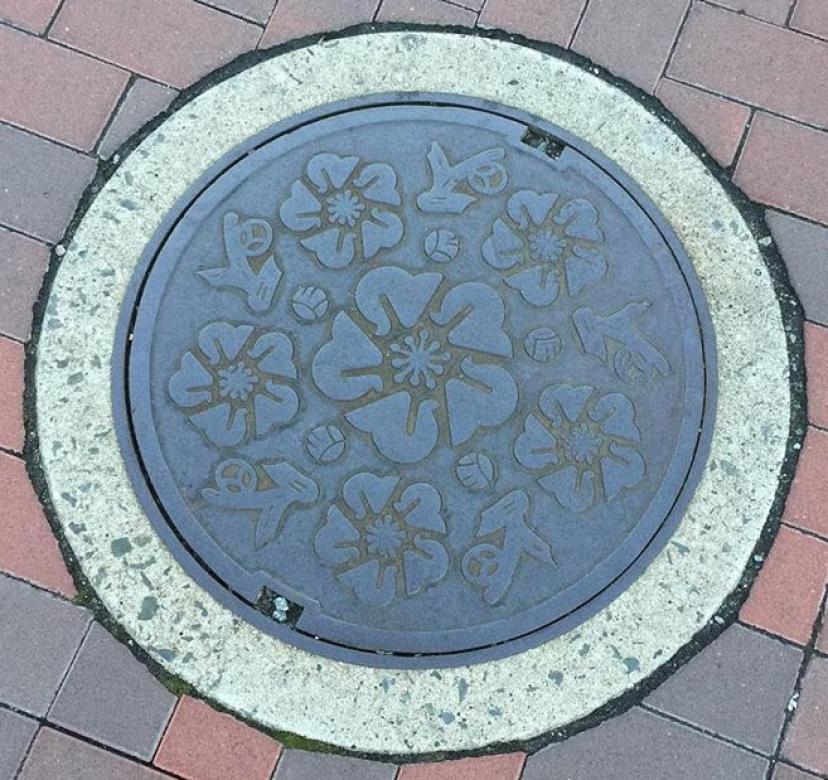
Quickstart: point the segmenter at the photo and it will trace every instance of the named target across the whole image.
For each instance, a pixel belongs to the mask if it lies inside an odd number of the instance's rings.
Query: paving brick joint
[[[667,3],[599,0],[196,0],[142,0],[133,4],[88,0],[0,0],[0,61],[8,61],[0,94],[0,453],[0,476],[6,489],[0,522],[7,536],[0,548],[0,777],[133,778],[147,780],[174,777],[207,780],[241,774],[254,780],[349,777],[408,780],[549,778],[718,778],[798,780],[828,777],[828,520],[824,477],[828,463],[828,225],[828,15],[821,0],[673,0]],[[683,123],[747,195],[766,209],[768,227],[804,309],[809,424],[782,524],[737,621],[632,709],[561,742],[534,751],[405,765],[285,748],[277,741],[197,700],[169,693],[82,608],[71,603],[76,591],[21,460],[25,442],[23,348],[32,335],[32,311],[52,248],[60,241],[97,166],[192,83],[246,52],[375,20],[458,25],[513,33],[568,48],[654,95]]]

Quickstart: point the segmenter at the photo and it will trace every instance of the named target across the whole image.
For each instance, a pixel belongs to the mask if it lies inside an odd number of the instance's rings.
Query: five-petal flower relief
[[[607,264],[601,249],[604,237],[598,225],[598,212],[588,200],[578,198],[567,200],[552,192],[540,193],[529,190],[521,190],[511,195],[507,203],[506,217],[495,219],[491,234],[484,242],[482,249],[484,260],[491,266],[504,272],[504,283],[519,292],[523,299],[535,306],[549,305],[557,299],[564,280],[569,295],[573,297],[586,287],[599,281],[606,274]]]
[[[382,267],[370,271],[358,282],[355,295],[356,313],[339,312],[333,320],[330,340],[317,351],[312,364],[313,380],[323,395],[346,404],[345,417],[352,426],[369,434],[380,453],[396,463],[414,463],[428,456],[436,446],[441,430],[447,431],[451,447],[467,442],[478,428],[501,425],[515,410],[519,396],[515,381],[501,365],[512,356],[512,343],[503,328],[505,311],[502,299],[489,285],[471,281],[448,288],[441,273],[410,274],[400,268]]]
[[[610,501],[624,489],[637,485],[645,475],[645,464],[640,452],[640,432],[636,424],[634,408],[630,400],[622,394],[612,393],[602,396],[591,386],[570,386],[561,384],[546,387],[540,394],[537,410],[526,417],[523,431],[514,444],[514,456],[524,467],[542,473],[537,481],[542,488],[555,496],[564,507],[572,511],[584,511],[601,499]]]
[[[289,196],[280,209],[280,218],[287,229],[306,234],[299,242],[314,254],[323,266],[333,269],[345,267],[359,256],[369,260],[382,249],[394,247],[403,238],[403,223],[394,209],[402,204],[395,171],[386,163],[361,163],[357,156],[342,157],[329,153],[320,153],[311,158],[306,167],[306,177],[293,182]]]
[[[322,563],[332,568],[338,580],[353,592],[357,599],[372,606],[387,606],[398,596],[412,596],[441,580],[449,569],[449,555],[442,541],[448,532],[442,512],[442,500],[437,490],[429,484],[419,483],[403,486],[399,477],[393,476],[380,477],[367,471],[352,476],[344,483],[341,502],[330,505],[325,522],[315,536],[314,548]]]
[[[198,334],[196,348],[183,354],[178,369],[169,380],[168,389],[172,401],[184,411],[193,425],[200,430],[212,444],[223,447],[236,445],[250,437],[261,438],[277,427],[289,423],[297,413],[299,406],[298,394],[289,383],[298,377],[293,360],[293,346],[288,336],[278,331],[258,331],[253,325],[235,325],[225,322],[213,322],[203,327]]]

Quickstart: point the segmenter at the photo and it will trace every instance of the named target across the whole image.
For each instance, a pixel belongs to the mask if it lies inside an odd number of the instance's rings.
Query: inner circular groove
[[[129,368],[129,418],[138,452],[122,430],[125,457],[147,513],[193,576],[256,626],[316,652],[369,664],[437,665],[502,656],[543,641],[581,622],[623,590],[666,542],[691,494],[707,447],[714,405],[712,328],[694,274],[681,246],[663,219],[630,181],[585,144],[532,117],[455,98],[413,97],[404,105],[359,101],[278,126],[210,170],[168,219],[135,274],[136,309],[125,305],[116,372]]]

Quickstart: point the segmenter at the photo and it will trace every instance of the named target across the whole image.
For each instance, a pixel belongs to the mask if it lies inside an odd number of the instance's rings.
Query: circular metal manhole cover
[[[278,125],[214,167],[178,206],[145,254],[123,313],[115,371],[122,445],[137,492],[156,526],[194,577],[250,621],[285,640],[327,655],[373,664],[434,665],[505,655],[558,634],[590,615],[625,588],[668,538],[688,501],[706,453],[713,410],[714,347],[706,307],[684,251],[656,210],[618,169],[576,138],[518,112],[457,97],[358,100]]]

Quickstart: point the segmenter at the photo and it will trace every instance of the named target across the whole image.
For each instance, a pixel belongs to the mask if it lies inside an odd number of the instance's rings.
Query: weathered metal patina
[[[715,347],[699,284],[679,242],[655,209],[613,164],[557,128],[506,108],[452,97],[406,95],[351,102],[280,124],[209,171],[177,208],[146,252],[124,312],[114,370],[122,447],[136,491],[160,533],[195,578],[256,626],[312,651],[367,664],[451,665],[509,654],[560,633],[585,619],[626,587],[667,540],[689,499],[706,455],[715,402]]]

